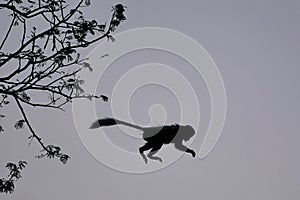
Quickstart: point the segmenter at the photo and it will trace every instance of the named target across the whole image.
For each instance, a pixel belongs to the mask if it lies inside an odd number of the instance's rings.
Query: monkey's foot
[[[148,157],[149,159],[156,160],[160,162],[162,162],[162,159],[160,157],[154,156],[149,157],[148,155]]]
[[[145,157],[144,160],[145,164],[147,164],[147,160],[148,161]]]
[[[148,161],[145,155],[141,153],[140,155],[141,155],[145,163],[146,164],[147,164],[147,160]]]

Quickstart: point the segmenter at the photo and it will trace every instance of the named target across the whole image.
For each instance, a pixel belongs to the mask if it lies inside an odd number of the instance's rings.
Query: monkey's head
[[[181,131],[180,129],[182,139],[185,141],[187,141],[192,137],[195,135],[195,131],[192,126],[188,125],[183,125],[185,126],[181,126]]]

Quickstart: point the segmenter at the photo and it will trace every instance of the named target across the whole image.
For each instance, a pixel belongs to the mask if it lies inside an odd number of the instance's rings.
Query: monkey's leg
[[[180,143],[175,143],[175,148],[181,151],[183,151],[189,153],[194,157],[196,156],[196,154],[193,150],[188,148],[182,144]]]
[[[147,159],[144,153],[144,151],[146,151],[152,148],[153,146],[152,147],[151,143],[146,143],[145,145],[139,148],[139,152],[142,157],[147,165]]]
[[[153,160],[157,160],[161,162],[162,162],[162,159],[160,157],[156,156],[153,155],[156,154],[158,151],[162,146],[163,145],[161,145],[153,147],[147,155],[148,158]]]

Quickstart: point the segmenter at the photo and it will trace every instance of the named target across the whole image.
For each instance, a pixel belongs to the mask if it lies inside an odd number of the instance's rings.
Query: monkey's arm
[[[175,143],[175,148],[181,151],[183,151],[189,153],[194,157],[196,156],[196,153],[191,149],[190,149],[182,144],[183,143]]]

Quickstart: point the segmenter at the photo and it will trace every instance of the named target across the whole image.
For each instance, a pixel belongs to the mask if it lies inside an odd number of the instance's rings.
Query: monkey
[[[194,158],[196,155],[195,151],[183,145],[183,141],[187,141],[195,135],[195,131],[192,126],[188,125],[177,125],[179,124],[161,126],[153,127],[143,127],[130,123],[112,118],[103,118],[105,119],[100,119],[91,124],[90,129],[95,129],[101,127],[117,125],[123,125],[143,131],[143,139],[147,142],[139,148],[139,152],[146,165],[148,161],[147,157],[152,160],[156,160],[162,162],[161,158],[157,156],[153,156],[162,148],[163,145],[170,144],[174,144],[174,147],[179,150],[191,154]],[[146,158],[144,152],[150,150]]]

